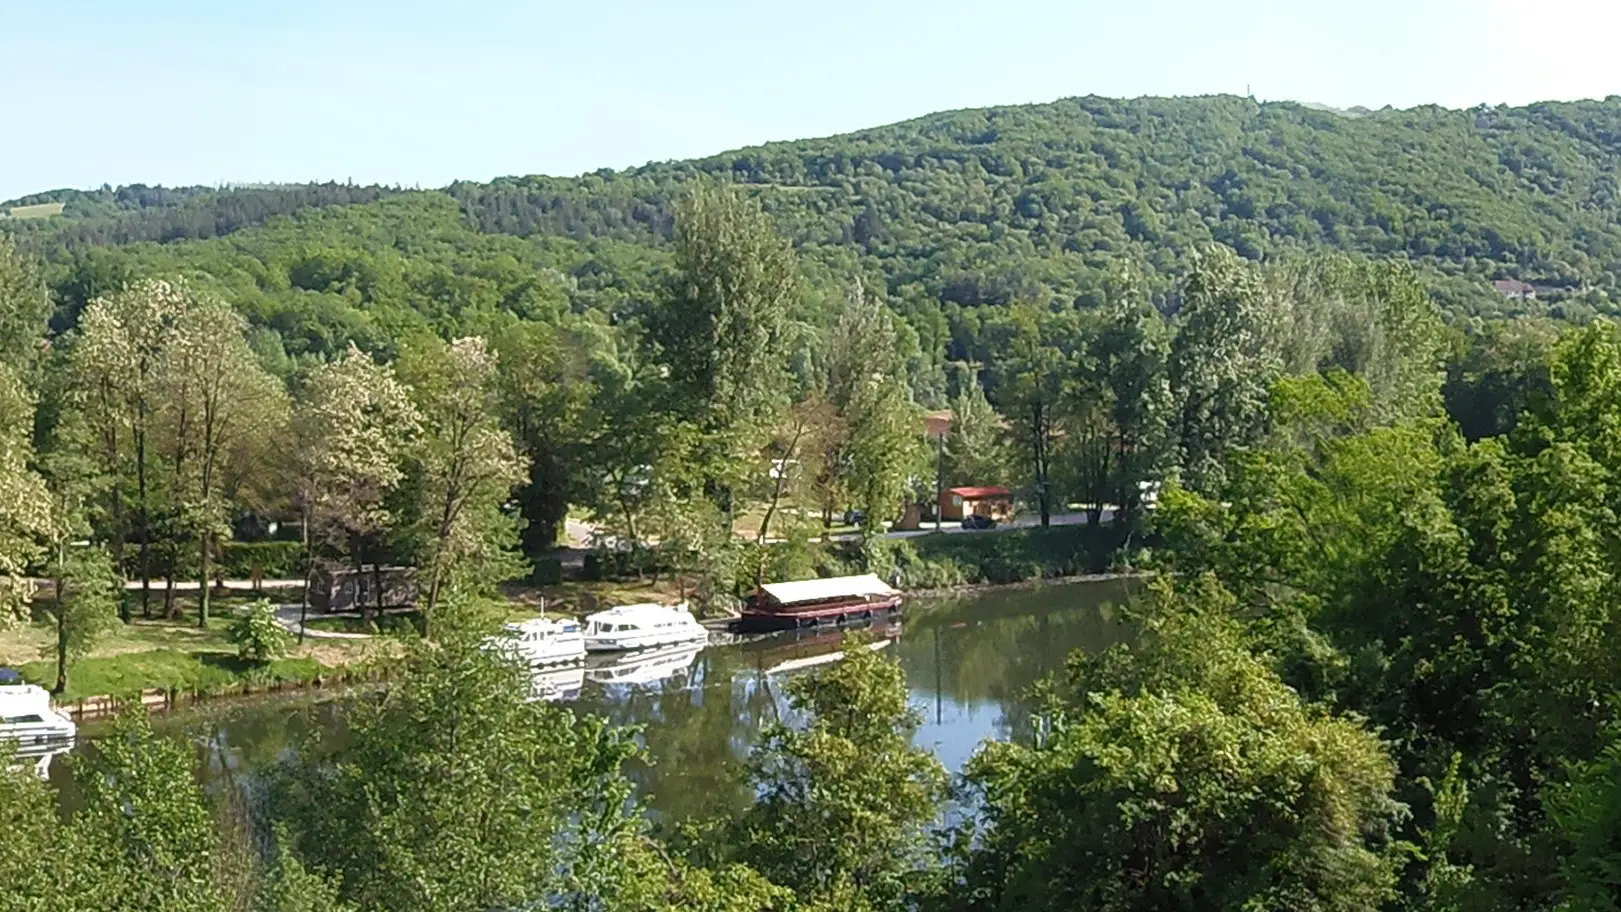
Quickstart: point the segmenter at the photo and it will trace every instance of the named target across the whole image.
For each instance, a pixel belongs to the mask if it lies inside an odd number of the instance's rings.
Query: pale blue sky
[[[1621,94],[1621,59],[1612,46],[1621,29],[1621,4],[1610,0],[1227,0],[980,0],[834,0],[778,4],[728,0],[600,0],[574,3],[467,0],[452,4],[390,0],[0,0],[0,200],[46,189],[136,182],[174,184],[335,179],[429,186],[506,174],[564,174],[714,153],[748,144],[849,131],[952,108],[1036,102],[1089,93],[1114,96],[1231,93],[1342,106],[1512,103]]]

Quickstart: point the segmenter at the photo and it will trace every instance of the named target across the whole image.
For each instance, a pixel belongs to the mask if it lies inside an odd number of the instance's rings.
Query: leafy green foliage
[[[909,706],[900,667],[853,638],[845,643],[846,659],[822,674],[793,680],[788,686],[790,707],[807,718],[803,729],[780,724],[767,730],[751,758],[749,775],[760,796],[737,823],[729,851],[777,882],[794,888],[802,898],[843,909],[903,909],[910,884],[927,860],[927,827],[936,820],[946,795],[947,773],[935,758],[910,743],[920,719]]]
[[[261,599],[253,604],[242,614],[233,621],[229,634],[230,640],[238,645],[238,655],[243,661],[258,664],[264,664],[285,656],[291,645],[292,637],[276,617],[274,605],[267,600]]]
[[[1147,643],[1140,649],[1116,648],[1095,659],[1075,659],[1032,744],[994,743],[971,762],[968,777],[982,793],[985,811],[984,845],[970,866],[971,907],[1010,909],[1368,909],[1391,898],[1401,857],[1392,835],[1403,809],[1391,797],[1395,768],[1379,739],[1352,719],[1326,717],[1305,704],[1251,651],[1218,594],[1196,591],[1180,601],[1164,588],[1148,622]]]

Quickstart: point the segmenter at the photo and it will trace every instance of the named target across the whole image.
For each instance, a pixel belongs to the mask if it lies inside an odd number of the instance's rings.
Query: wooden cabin
[[[955,487],[942,492],[939,505],[941,518],[945,521],[961,521],[972,515],[985,516],[1000,523],[1014,516],[1013,494],[1006,488],[998,486],[981,487]]]

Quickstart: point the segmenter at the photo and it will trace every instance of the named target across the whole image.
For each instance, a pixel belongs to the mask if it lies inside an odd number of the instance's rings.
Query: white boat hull
[[[694,629],[683,629],[672,631],[658,631],[638,632],[623,636],[586,637],[585,650],[592,653],[603,653],[626,652],[707,641],[709,631],[701,627]]]

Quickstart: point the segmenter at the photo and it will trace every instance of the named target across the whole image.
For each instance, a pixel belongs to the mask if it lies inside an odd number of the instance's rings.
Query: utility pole
[[[937,476],[935,510],[936,516],[935,524],[937,532],[942,530],[944,467],[944,432],[936,435],[937,447]]]

